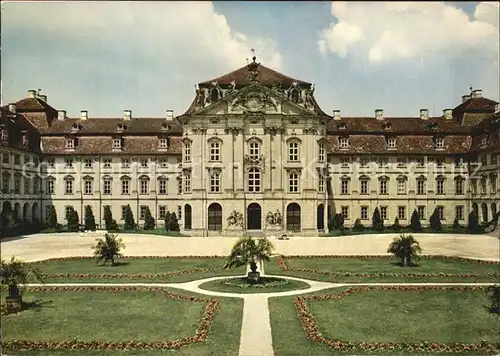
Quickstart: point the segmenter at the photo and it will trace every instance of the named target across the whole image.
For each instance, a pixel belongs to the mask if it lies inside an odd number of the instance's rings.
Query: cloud
[[[251,57],[250,48],[256,49],[259,62],[267,66],[281,70],[284,60],[271,39],[239,33],[230,27],[224,15],[216,12],[212,2],[161,1],[157,2],[135,2],[2,2],[2,75],[5,95],[14,96],[12,86],[35,82],[39,78],[41,87],[51,96],[61,98],[67,103],[74,101],[71,96],[80,95],[82,101],[93,95],[91,86],[104,95],[103,85],[108,90],[113,87],[125,91],[124,85],[134,86],[134,93],[127,91],[132,105],[146,105],[138,102],[141,95],[155,97],[154,91],[160,91],[181,110],[187,107],[186,97],[194,98],[194,84],[229,72],[245,65],[247,58]],[[104,106],[95,101],[83,104],[105,108]],[[73,94],[67,93],[69,87]]]
[[[331,7],[331,12],[336,21],[319,36],[318,47],[321,54],[326,55],[332,53],[342,57],[350,56],[373,63],[390,62],[408,59],[421,59],[427,57],[443,55],[450,57],[459,56],[470,50],[498,53],[499,42],[498,21],[499,3],[482,2],[477,5],[472,21],[464,11],[446,3],[436,2],[341,2],[333,1]]]

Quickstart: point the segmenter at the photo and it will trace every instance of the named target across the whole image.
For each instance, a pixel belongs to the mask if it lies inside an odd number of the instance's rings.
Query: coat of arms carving
[[[242,93],[238,95],[231,101],[229,106],[229,110],[233,112],[273,112],[275,113],[279,111],[278,101],[269,95],[261,92],[251,92],[249,93]]]

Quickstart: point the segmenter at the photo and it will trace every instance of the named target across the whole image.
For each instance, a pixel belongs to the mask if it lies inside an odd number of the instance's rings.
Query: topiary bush
[[[148,206],[147,205],[145,213],[145,217],[144,230],[153,230],[155,227],[155,219],[152,217],[151,212]]]
[[[442,225],[441,220],[439,216],[438,208],[435,208],[433,213],[432,214],[429,219],[430,225],[431,230],[436,232],[441,231],[442,231]]]
[[[355,222],[353,228],[354,231],[360,231],[364,230],[365,227],[364,226],[361,222],[361,219],[357,218]]]
[[[478,218],[474,210],[472,210],[469,215],[468,217],[468,221],[467,232],[470,232],[475,233],[480,231],[479,222],[478,223]]]
[[[130,205],[127,205],[125,210],[124,223],[124,229],[127,230],[131,230],[135,229],[136,226],[132,211]]]
[[[84,226],[85,230],[89,230],[94,231],[96,230],[96,226],[95,219],[92,209],[90,205],[85,206]]]
[[[329,230],[343,230],[344,228],[344,219],[343,214],[339,213],[337,213],[330,219],[329,224]]]
[[[79,229],[79,217],[77,211],[72,208],[69,213],[68,215],[67,222],[67,230],[71,232],[77,232]]]
[[[57,229],[59,224],[58,225],[57,217],[57,213],[54,206],[52,204],[48,213],[48,217],[47,221],[49,229],[50,228]]]
[[[416,209],[412,213],[410,225],[410,230],[413,232],[421,232],[422,230],[422,228],[419,215]]]

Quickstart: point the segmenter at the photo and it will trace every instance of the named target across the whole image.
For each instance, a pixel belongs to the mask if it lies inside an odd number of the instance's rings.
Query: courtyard
[[[1,244],[2,260],[16,256],[37,266],[45,275],[44,284],[31,284],[25,287],[24,297],[27,307],[20,314],[2,315],[3,348],[6,355],[165,355],[175,350],[176,355],[278,356],[375,354],[380,355],[408,355],[441,353],[484,355],[499,353],[498,315],[488,311],[487,287],[500,281],[499,239],[486,235],[414,234],[424,252],[416,267],[400,267],[385,251],[396,234],[272,240],[276,253],[261,271],[272,283],[269,287],[253,290],[242,288],[234,277],[245,275],[245,267],[223,270],[224,262],[237,238],[204,238],[119,234],[126,246],[116,266],[98,266],[92,258],[91,246],[95,244],[96,233],[62,233],[58,234],[39,234],[4,240]]]

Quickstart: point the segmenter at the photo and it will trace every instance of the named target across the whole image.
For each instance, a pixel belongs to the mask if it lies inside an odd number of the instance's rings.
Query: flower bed
[[[226,256],[215,256],[217,255],[205,256],[190,255],[186,256],[124,256],[119,258],[119,260],[126,259],[124,260],[143,259],[224,259]],[[49,262],[61,261],[84,260],[93,260],[96,258],[92,256],[73,256],[69,257],[62,257],[50,258],[45,260],[29,262],[35,264],[41,264]]]
[[[405,291],[409,292],[428,291],[457,291],[464,292],[485,291],[486,287],[476,286],[472,287],[460,286],[445,287],[441,286],[379,286],[375,287],[354,287],[340,293],[325,295],[312,295],[304,297],[298,297],[294,299],[294,305],[298,313],[302,327],[310,340],[323,343],[335,350],[342,351],[403,351],[415,353],[418,352],[448,352],[446,353],[471,352],[492,353],[496,351],[500,348],[500,343],[491,343],[484,341],[478,344],[464,343],[451,343],[449,344],[424,341],[417,343],[389,343],[351,342],[331,339],[323,336],[318,327],[314,317],[310,311],[306,302],[339,299],[355,293],[370,291]]]
[[[277,258],[286,258],[303,259],[326,258],[324,259],[332,258],[355,259],[394,259],[392,255],[282,255]],[[421,255],[421,258],[426,259],[431,259],[450,260],[472,262],[481,264],[500,265],[500,261],[483,260],[479,259],[468,258],[455,256],[435,255]]]
[[[76,340],[54,341],[38,341],[14,340],[1,343],[2,347],[9,350],[32,349],[115,349],[123,350],[134,349],[178,349],[193,343],[200,343],[205,341],[211,328],[212,322],[216,312],[220,305],[220,301],[216,299],[202,298],[182,295],[169,292],[156,287],[142,287],[124,286],[116,287],[94,286],[81,286],[47,287],[44,286],[40,287],[26,287],[25,291],[40,292],[110,292],[114,293],[127,292],[159,292],[165,297],[177,300],[199,303],[206,303],[204,311],[194,335],[175,340],[169,340],[158,342],[138,342],[134,341],[116,342],[80,341]]]
[[[243,289],[252,288],[271,288],[280,287],[289,284],[289,280],[283,278],[261,277],[259,281],[261,283],[249,284],[246,277],[241,278],[232,278],[225,280],[223,280],[225,285],[232,287],[243,288]]]

